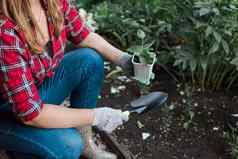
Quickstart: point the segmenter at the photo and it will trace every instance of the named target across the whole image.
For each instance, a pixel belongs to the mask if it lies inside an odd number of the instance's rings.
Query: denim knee
[[[57,159],[79,159],[79,158],[81,155],[83,151],[84,147],[84,142],[80,135],[77,136],[79,137],[75,137],[75,135],[71,136],[65,136],[65,146],[62,150],[60,147],[60,152],[58,152],[58,156]]]
[[[82,50],[81,48],[81,53],[84,53],[84,59],[94,65],[95,65],[95,67],[97,70],[98,71],[102,72],[104,69],[104,63],[103,59],[100,54],[100,52],[99,54],[96,50],[89,48],[83,48]]]
[[[99,80],[102,80],[104,76],[104,63],[103,59],[97,51],[93,49],[89,48],[83,48],[75,50],[76,53],[74,57],[76,61],[77,57],[78,58],[82,60],[84,66],[90,69],[91,67],[90,73],[95,76],[99,76]]]

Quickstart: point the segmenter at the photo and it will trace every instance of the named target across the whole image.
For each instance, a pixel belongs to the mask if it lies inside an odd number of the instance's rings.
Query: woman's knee
[[[70,135],[66,135],[64,136],[62,141],[60,142],[63,142],[62,147],[57,150],[59,150],[57,159],[79,159],[83,151],[84,147],[84,142],[79,133],[78,132]]]
[[[77,56],[78,56],[84,65],[92,65],[98,69],[96,70],[101,70],[101,72],[104,68],[104,63],[103,58],[99,55],[101,54],[96,51],[96,50],[89,48],[83,48],[75,50],[77,53],[75,54],[77,54],[75,58],[77,58]]]
[[[62,159],[79,159],[79,158],[81,155],[84,147],[84,143],[83,143],[82,139],[75,139],[75,141],[66,146],[66,147],[63,153]]]

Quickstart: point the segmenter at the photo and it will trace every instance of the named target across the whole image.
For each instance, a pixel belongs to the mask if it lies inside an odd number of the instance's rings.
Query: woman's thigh
[[[101,88],[103,77],[103,60],[97,52],[92,49],[84,48],[78,49],[67,53],[55,71],[55,75],[51,78],[47,78],[38,89],[41,97],[44,103],[51,104],[55,104],[59,105],[64,101],[66,97],[70,97],[71,104],[75,107],[81,107],[93,105],[94,108],[96,105],[97,96],[98,96]]]
[[[29,154],[33,154],[45,159],[78,159],[80,155],[83,148],[83,143],[81,139],[80,135],[77,130],[73,128],[69,129],[42,129],[25,126],[18,123],[12,120],[0,120],[0,147],[9,151],[13,151],[18,152]]]
[[[33,154],[40,156],[44,158],[54,159],[59,158],[66,159],[70,158],[71,159],[78,158],[83,146],[81,138],[77,130],[73,128],[69,129],[45,129],[29,127],[24,125],[20,124],[13,120],[0,120],[0,147],[10,151],[14,151]],[[68,95],[69,97],[72,91],[79,94],[74,95],[74,97],[79,99],[72,99],[77,103],[85,103],[82,98],[78,97],[82,95],[84,97],[91,94],[86,92],[86,88],[90,93],[93,88],[87,89],[87,87],[94,87],[95,85],[101,85],[101,83],[103,72],[103,63],[100,57],[96,52],[91,49],[80,49],[75,51],[68,53],[55,71],[55,75],[51,78],[46,79],[43,83],[38,89],[39,90],[39,94],[44,103],[50,104],[54,104],[58,105],[62,103]],[[97,87],[97,92],[92,94],[93,99],[89,101],[92,103],[96,103],[96,95],[98,94],[100,86]],[[99,71],[100,69],[99,76],[95,78],[95,74]],[[89,81],[94,81],[94,84],[90,85]],[[94,76],[92,80],[89,79]],[[102,67],[99,69],[96,67]],[[79,93],[84,92],[86,93]]]

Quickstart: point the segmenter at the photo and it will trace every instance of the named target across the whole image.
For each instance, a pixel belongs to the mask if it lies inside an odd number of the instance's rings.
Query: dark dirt
[[[138,159],[207,159],[233,159],[229,154],[229,147],[225,142],[224,136],[225,126],[225,114],[237,110],[238,92],[234,91],[227,93],[223,91],[209,92],[210,91],[202,92],[197,88],[193,93],[192,97],[195,116],[191,125],[187,130],[182,126],[186,121],[184,115],[184,96],[179,93],[183,88],[181,85],[179,88],[177,83],[165,73],[160,73],[161,76],[157,80],[153,82],[152,90],[156,91],[157,90],[169,93],[169,99],[168,104],[164,106],[162,110],[154,110],[145,114],[137,116],[133,116],[126,124],[114,133],[114,135],[120,143],[127,147],[136,157]],[[106,106],[111,106],[115,108],[119,108],[126,109],[128,103],[139,95],[139,89],[135,81],[125,84],[127,89],[116,95],[110,95],[110,86],[119,84],[115,78],[106,82],[102,92],[102,98],[97,105]],[[144,132],[152,134],[148,139],[144,140],[142,138],[142,133]],[[144,126],[143,128],[139,128],[137,122],[140,121]],[[174,104],[174,108],[170,106]]]
[[[191,126],[187,129],[182,126],[186,121],[184,117],[184,106],[183,99],[186,98],[178,93],[183,90],[183,86],[178,87],[177,83],[165,73],[160,72],[158,80],[153,81],[151,90],[157,91],[157,90],[169,93],[169,97],[168,104],[163,107],[163,109],[154,110],[145,114],[134,116],[124,125],[119,129],[115,131],[113,135],[118,141],[122,145],[129,149],[134,155],[136,159],[233,159],[229,154],[229,147],[226,143],[224,138],[225,124],[225,113],[234,112],[238,113],[238,109],[237,105],[238,99],[238,93],[237,89],[229,92],[220,91],[212,92],[206,91],[205,93],[197,89],[193,92],[192,100],[193,100],[195,116]],[[112,106],[112,107],[126,110],[130,101],[138,97],[140,93],[137,82],[133,81],[129,83],[121,83],[115,78],[111,79],[107,79],[102,90],[102,98],[97,105],[102,106]],[[125,90],[116,95],[110,94],[110,86],[123,85],[127,85]],[[144,141],[142,138],[142,132],[150,133],[152,135]],[[139,128],[137,122],[140,121],[144,126],[143,128]],[[6,159],[2,153],[0,153],[0,158]],[[175,105],[173,109],[168,109],[171,105]]]

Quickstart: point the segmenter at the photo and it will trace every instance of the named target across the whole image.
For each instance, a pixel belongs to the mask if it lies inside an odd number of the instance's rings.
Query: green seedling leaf
[[[195,115],[195,113],[191,111],[189,112],[190,118],[191,119],[193,119]]]
[[[146,36],[143,30],[139,29],[137,32],[137,36],[141,39],[144,39]]]
[[[238,66],[238,57],[235,57],[230,63],[236,66]]]
[[[218,32],[214,31],[213,34],[217,42],[220,43],[222,39],[222,37]]]
[[[208,62],[208,58],[204,57],[202,58],[201,59],[201,65],[204,71],[207,69]]]
[[[227,55],[228,54],[230,53],[230,48],[228,44],[225,40],[222,40],[222,44],[224,49]]]
[[[197,65],[197,63],[195,59],[194,59],[193,58],[190,62],[190,68],[193,73],[196,69]]]
[[[188,129],[190,124],[192,123],[188,122],[190,121],[186,122],[183,124],[184,129]]]
[[[219,47],[220,44],[217,42],[215,43],[214,44],[210,50],[209,53],[210,54],[214,53],[218,51]]]
[[[146,43],[144,47],[150,49],[153,45],[155,42],[155,41],[150,42],[152,43],[147,44]]]
[[[209,26],[208,26],[206,30],[206,37],[208,37],[212,34],[213,30],[213,28]]]
[[[181,64],[183,61],[180,59],[179,59],[175,61],[173,65],[173,66],[177,66]]]
[[[209,14],[211,10],[208,8],[201,8],[199,11],[199,15],[202,16]]]
[[[186,70],[187,68],[187,63],[188,62],[184,61],[182,67],[183,70]]]

